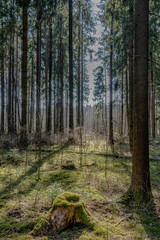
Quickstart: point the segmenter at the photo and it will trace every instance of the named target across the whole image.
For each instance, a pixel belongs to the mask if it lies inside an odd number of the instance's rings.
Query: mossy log
[[[92,229],[94,225],[92,222],[90,213],[88,211],[85,207],[83,201],[80,201],[80,197],[78,194],[69,192],[65,192],[60,195],[54,200],[53,205],[46,218],[45,219],[41,219],[37,224],[31,233],[33,235],[37,235],[41,233],[45,232],[49,230],[49,228],[54,232],[60,232],[65,229],[69,228],[77,224],[83,225],[89,227],[87,228]]]

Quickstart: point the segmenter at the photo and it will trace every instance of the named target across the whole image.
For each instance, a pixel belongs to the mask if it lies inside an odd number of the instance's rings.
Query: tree
[[[134,62],[135,66],[134,83],[134,118],[133,125],[134,123],[133,140],[133,163],[132,167],[131,188],[135,199],[142,202],[146,200],[150,199],[151,193],[150,173],[149,164],[149,149],[148,126],[148,36],[149,38],[148,28],[149,0],[136,0],[135,3],[135,57]]]
[[[132,153],[133,149],[133,0],[130,0],[129,3],[129,36],[129,134],[130,150]]]
[[[21,128],[21,145],[22,143],[25,148],[27,145],[27,62],[28,44],[28,0],[24,0],[23,3],[22,7],[23,9],[23,31],[22,54],[22,107]]]
[[[112,107],[113,109],[112,96],[113,92],[112,91],[113,84],[112,80],[113,72],[112,65],[113,67],[113,32],[114,16],[114,6],[115,6],[113,2],[113,7],[111,13],[111,21],[110,36],[111,40],[110,49],[110,86],[109,84],[110,91],[110,95],[109,110],[109,114],[110,112],[109,117],[109,142],[112,147],[114,145],[113,130],[113,111]]]
[[[73,22],[73,15],[72,10],[73,12],[72,0],[69,0],[69,127],[70,131],[73,131],[73,126],[74,128],[73,121],[73,42],[72,38]]]

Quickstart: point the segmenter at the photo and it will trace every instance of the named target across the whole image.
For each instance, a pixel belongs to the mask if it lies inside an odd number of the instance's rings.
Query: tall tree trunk
[[[126,77],[125,76],[126,84],[126,109],[127,123],[128,129],[129,127],[129,112],[128,99],[128,70],[126,65],[126,75],[125,73]]]
[[[104,70],[105,84],[105,110],[104,108],[105,112],[105,129],[106,137],[108,133],[107,124],[108,120],[107,122],[107,78],[106,69],[106,65],[104,61]]]
[[[18,86],[18,80],[19,76],[18,71],[18,51],[19,53],[18,48],[18,43],[19,45],[18,40],[18,32],[17,30],[16,37],[16,71],[15,75],[16,73],[15,78],[15,127],[14,127],[16,131],[17,134],[18,127],[17,123],[18,117],[17,111],[18,109],[18,98],[17,94],[18,94],[17,90]]]
[[[110,112],[109,119],[109,143],[112,147],[114,145],[113,130],[113,106],[112,85],[113,85],[112,80],[112,76],[113,68],[112,70],[113,58],[113,44],[111,41],[110,52],[110,96],[109,111]],[[112,39],[113,36],[113,27],[114,15],[113,11],[115,10],[112,10],[112,15],[111,30],[110,35]]]
[[[152,89],[152,137],[155,138],[155,79],[156,78],[155,71],[155,63],[153,66],[153,55],[151,52],[151,73]]]
[[[129,31],[129,135],[130,151],[132,154],[133,148],[133,14],[134,16],[133,9],[133,0],[130,0],[129,3],[129,22],[130,26]]]
[[[81,111],[80,118],[81,124],[80,124],[83,128],[84,124],[84,45],[83,40],[84,42],[83,35],[83,12],[82,14],[82,24],[81,35],[82,39],[81,44],[81,82],[80,82],[81,84],[80,89],[81,87],[80,99],[81,103],[80,110]]]
[[[11,100],[12,116],[12,132],[15,133],[15,131],[16,131],[14,127],[15,127],[15,117],[14,119],[15,115],[15,109],[14,111],[15,103],[14,105],[15,99],[15,83],[14,68],[15,63],[14,60],[15,60],[14,55],[15,50],[14,47],[14,34],[13,32],[12,41],[12,45],[13,43],[12,47],[12,51],[11,66],[11,70],[12,74],[11,72],[12,78],[12,88],[11,93],[12,91],[11,96],[12,94]]]
[[[148,77],[148,123],[149,131],[148,129],[149,133],[149,138],[151,134],[151,96],[152,88],[151,84],[152,86],[151,77],[151,72],[149,72]]]
[[[73,15],[72,10],[73,12],[72,0],[69,0],[69,128],[72,133],[74,127],[73,120],[73,41],[72,37],[73,38],[72,34],[73,30]]]
[[[48,37],[46,32],[46,37],[45,41],[46,47],[45,52],[46,50],[45,55],[45,103],[46,109],[45,109],[46,111],[46,115],[45,113],[46,119],[46,130],[47,132],[48,118]]]
[[[23,1],[23,33],[22,52],[22,106],[21,125],[21,145],[23,142],[23,147],[26,147],[27,143],[27,61],[28,43],[28,22],[28,0],[24,0],[26,1]]]
[[[41,24],[40,19],[38,19],[37,34],[37,88],[36,105],[36,128],[37,138],[39,138],[39,135],[41,131],[41,98],[40,100],[41,92]]]
[[[52,25],[50,22],[50,28],[49,33],[50,31],[49,35],[50,35],[49,39],[50,37],[49,53],[49,88],[48,93],[49,97],[48,102],[48,110],[47,125],[47,131],[50,135],[51,132],[52,124],[51,107],[51,92],[52,88],[51,90],[52,86],[52,37],[53,39],[52,32]],[[54,88],[55,90],[55,85]]]
[[[121,88],[122,86],[121,91],[121,128],[120,135],[123,136],[123,119],[124,121],[123,117],[124,113],[123,115],[123,97],[124,93],[123,90],[124,86],[123,88],[124,83],[123,82],[124,82],[123,75],[123,69],[122,71],[122,84]]]
[[[134,126],[133,149],[133,162],[132,167],[131,188],[133,192],[135,200],[142,202],[146,200],[150,197],[151,189],[150,179],[149,160],[149,149],[148,126],[148,41],[149,37],[148,28],[149,0],[136,0],[135,3],[135,59],[134,64],[135,64],[134,87]]]
[[[78,7],[78,16],[79,20],[78,25],[78,60],[77,58],[78,64],[78,75],[77,90],[77,127],[79,127],[81,123],[80,118],[81,117],[80,112],[81,111],[80,104],[81,104],[80,101],[80,89],[81,91],[80,86],[81,82],[79,81],[81,81],[80,76],[81,78],[80,73],[81,73],[80,69],[81,65],[80,67],[81,48],[81,39],[79,38],[81,38],[80,34],[81,36],[80,20],[80,15],[81,11],[80,13],[81,9],[80,0],[78,2],[79,6]]]
[[[69,93],[68,95],[68,90],[66,90],[66,130],[68,133],[68,99]]]
[[[4,50],[2,45],[1,63],[1,133],[4,133],[5,129],[4,128],[4,106],[5,108],[4,99],[4,86],[5,88],[4,83]],[[3,23],[2,25],[2,42],[3,40]]]
[[[60,122],[59,120],[60,124],[60,129],[59,127],[60,133],[63,133],[64,131],[64,124],[63,120],[64,116],[63,108],[64,102],[64,95],[63,91],[64,87],[63,78],[64,65],[63,58],[64,60],[63,51],[64,53],[63,47],[64,49],[63,44],[63,37],[62,35],[63,31],[62,27],[63,29],[63,23],[62,14],[60,17],[60,69],[59,67],[60,71]]]
[[[9,51],[8,66],[8,109],[7,114],[8,112],[8,132],[9,134],[12,133],[12,121],[11,117],[12,119],[11,112],[12,111],[11,104],[11,44],[9,47]]]
[[[32,53],[32,63],[31,78],[31,100],[30,115],[30,124],[29,131],[31,134],[33,130],[34,118],[34,100],[35,102],[34,97],[34,56]]]

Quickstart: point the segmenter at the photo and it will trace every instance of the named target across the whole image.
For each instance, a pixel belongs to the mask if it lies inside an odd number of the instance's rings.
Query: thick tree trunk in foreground
[[[134,195],[135,200],[142,202],[148,199],[150,195],[151,191],[150,177],[149,162],[149,149],[148,126],[148,37],[149,39],[148,26],[149,0],[136,0],[135,3],[135,65],[134,88],[134,127],[133,150],[133,161],[132,170],[131,185],[131,189]]]
[[[26,147],[27,141],[27,60],[28,42],[27,36],[28,32],[28,8],[27,10],[28,4],[28,0],[24,0],[26,1],[23,1],[23,31],[22,56],[22,108],[21,125],[21,144],[23,144],[25,148]]]

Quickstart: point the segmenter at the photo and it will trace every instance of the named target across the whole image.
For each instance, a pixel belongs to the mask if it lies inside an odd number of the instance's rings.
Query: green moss
[[[30,234],[34,236],[36,236],[42,233],[47,232],[47,229],[48,231],[50,225],[48,219],[48,215],[44,217],[41,217],[38,221],[38,222],[35,226],[33,230],[32,230]]]
[[[17,228],[17,232],[21,233],[25,232],[29,232],[34,228],[36,221],[35,219],[35,221],[27,222],[22,222]]]
[[[59,182],[63,185],[69,186],[71,184],[77,181],[76,180],[77,173],[73,173],[62,170],[63,171],[52,172],[54,173],[50,174],[42,180],[42,184],[47,185],[48,185],[55,182]]]
[[[6,235],[6,233],[8,233],[12,232],[13,228],[14,230],[17,225],[17,221],[13,218],[9,217],[11,218],[7,217],[3,217],[0,221],[0,237],[2,237]]]
[[[80,202],[80,203],[76,205],[75,216],[75,218],[80,220],[81,224],[82,223],[90,229],[93,229],[94,225],[94,224],[91,220],[91,216],[89,211],[87,211],[87,209],[85,207],[83,202]]]
[[[41,234],[39,233],[46,231],[48,228],[49,230],[50,222],[50,217],[54,210],[59,207],[64,208],[68,208],[70,212],[70,210],[74,209],[74,221],[75,223],[79,223],[84,225],[91,229],[93,229],[94,224],[92,223],[90,214],[86,209],[83,202],[81,200],[80,202],[80,197],[78,194],[70,192],[65,192],[61,194],[53,201],[53,205],[51,209],[48,213],[46,217],[41,218],[39,222],[36,225],[31,233],[31,234],[36,235]],[[61,231],[65,229],[65,227],[60,228],[62,229],[58,229]]]
[[[0,237],[1,237],[11,234],[13,232],[22,233],[26,232],[30,232],[33,228],[36,222],[36,221],[32,220],[34,221],[26,222],[20,222],[11,217],[3,217],[2,219],[1,217],[0,224]]]
[[[142,203],[146,203],[151,201],[153,198],[152,194],[150,193],[144,192],[146,191],[140,190],[142,191],[134,192],[134,199],[136,203],[141,205]]]
[[[72,202],[78,202],[80,198],[80,196],[78,194],[70,192],[65,192],[61,194],[54,200],[52,208],[50,211],[51,213],[56,209],[54,208],[61,207],[68,207],[73,205]]]

